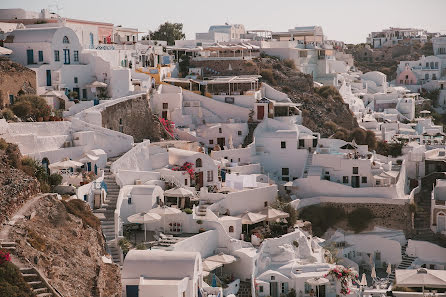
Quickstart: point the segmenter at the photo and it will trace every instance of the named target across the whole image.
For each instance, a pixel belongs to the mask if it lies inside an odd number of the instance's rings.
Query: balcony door
[[[70,51],[69,49],[65,49],[63,50],[64,54],[64,64],[70,64]]]

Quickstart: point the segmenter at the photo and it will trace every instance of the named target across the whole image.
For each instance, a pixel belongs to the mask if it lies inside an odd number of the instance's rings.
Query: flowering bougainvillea
[[[175,125],[173,121],[167,120],[161,117],[159,119],[161,124],[162,124],[165,129],[169,134],[172,137],[174,137],[174,133]]]
[[[9,253],[3,250],[0,250],[0,265],[4,264],[6,262],[10,262],[11,260],[11,258]]]
[[[325,276],[325,277],[329,276],[333,276],[334,277],[341,282],[341,289],[340,293],[343,295],[347,295],[351,293],[351,291],[349,287],[349,280],[353,281],[351,282],[356,282],[358,278],[358,274],[356,274],[356,272],[349,268],[348,269],[343,267],[336,266],[336,267],[331,269]]]
[[[194,164],[189,162],[185,162],[182,166],[177,167],[173,167],[172,170],[175,171],[183,171],[183,174],[186,174],[186,172],[189,174],[191,179],[194,179],[195,177],[195,171],[193,167]]]

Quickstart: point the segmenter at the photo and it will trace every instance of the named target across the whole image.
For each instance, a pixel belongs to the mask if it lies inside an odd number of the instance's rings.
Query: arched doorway
[[[48,158],[46,157],[45,156],[42,160],[42,165],[45,170],[48,173],[46,174],[50,174],[49,167],[50,163]]]

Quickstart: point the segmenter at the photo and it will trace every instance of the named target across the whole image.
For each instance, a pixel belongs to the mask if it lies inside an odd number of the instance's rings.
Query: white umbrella
[[[362,275],[361,281],[359,285],[362,286],[367,286],[367,282],[366,275],[364,272]]]
[[[268,221],[275,221],[279,219],[289,218],[289,214],[280,210],[272,208],[273,207],[268,206],[268,207],[261,211],[260,214],[265,215],[266,215],[267,222]]]
[[[211,261],[218,262],[224,264],[228,264],[232,263],[236,261],[236,259],[234,256],[225,254],[223,253],[219,253],[219,254],[206,258],[205,261]]]
[[[215,269],[220,267],[223,266],[223,263],[209,260],[204,260],[202,264],[203,266],[203,270],[209,272],[215,270]]]
[[[386,273],[389,275],[392,273],[391,266],[390,262],[387,267]]]
[[[372,267],[371,275],[372,279],[374,279],[378,276],[376,276],[375,266]]]
[[[8,55],[12,53],[13,51],[7,48],[1,47],[0,48],[0,55]]]
[[[258,213],[254,213],[247,211],[245,213],[238,216],[236,216],[242,219],[242,224],[245,225],[251,225],[257,223],[266,219],[266,215],[263,215]],[[247,228],[248,230],[248,227]]]
[[[319,277],[316,277],[306,280],[307,283],[312,286],[319,286],[324,285],[330,282],[329,281],[329,280],[325,278]]]
[[[83,166],[83,163],[71,160],[65,160],[63,161],[57,162],[49,165],[49,168],[52,169],[60,169],[71,168],[75,168]]]
[[[155,221],[159,221],[161,218],[161,216],[155,213],[150,213],[142,212],[129,216],[127,219],[129,222],[134,223],[144,224],[145,237],[145,241],[147,241],[146,236],[146,223],[152,222]]]
[[[102,88],[100,87],[104,88],[107,87],[107,84],[103,82],[95,81],[90,84],[86,85],[87,87],[92,88]]]
[[[157,207],[150,210],[149,213],[153,213],[158,214],[163,217],[163,227],[165,233],[165,217],[168,215],[173,215],[181,213],[182,211],[178,209],[170,207],[164,206],[160,207]]]
[[[396,270],[396,285],[400,286],[409,287],[424,287],[426,286],[436,288],[446,288],[446,270],[430,270],[422,268],[417,270],[414,269]]]
[[[190,197],[194,195],[192,191],[182,188],[173,188],[175,189],[170,189],[165,191],[164,194],[165,196],[172,197]]]

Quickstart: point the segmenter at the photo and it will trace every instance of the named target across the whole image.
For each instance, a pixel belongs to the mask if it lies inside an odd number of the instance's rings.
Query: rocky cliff
[[[104,245],[104,239],[100,230],[100,223],[82,200],[61,201],[50,195],[40,199],[29,211],[24,219],[17,222],[9,234],[17,244],[16,250],[18,255],[27,259],[40,270],[54,287],[65,296],[105,297],[121,295],[120,278],[120,270],[117,265],[104,263],[101,258],[105,254]]]

